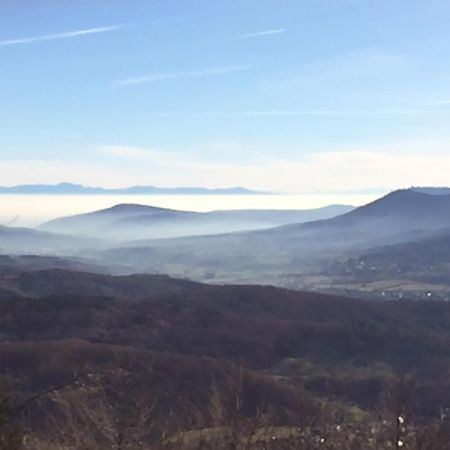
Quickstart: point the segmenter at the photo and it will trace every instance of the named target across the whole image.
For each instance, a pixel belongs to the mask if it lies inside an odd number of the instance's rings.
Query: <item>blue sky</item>
[[[220,187],[242,185],[253,188],[305,193],[353,191],[424,184],[447,184],[450,162],[450,1],[323,0],[177,0],[5,1],[0,5],[0,184],[70,181],[93,185],[120,186],[139,184]]]

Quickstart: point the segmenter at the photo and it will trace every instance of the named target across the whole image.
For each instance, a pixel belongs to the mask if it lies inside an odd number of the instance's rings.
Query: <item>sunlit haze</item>
[[[107,208],[123,203],[138,204],[189,211],[203,212],[217,210],[272,209],[286,209],[299,210],[317,208],[335,204],[359,206],[375,199],[376,195],[237,195],[230,196],[216,195],[185,195],[125,196],[84,196],[76,195],[72,196],[60,195],[8,195],[1,198],[2,209],[0,216],[0,225],[34,226],[46,221],[59,217]]]

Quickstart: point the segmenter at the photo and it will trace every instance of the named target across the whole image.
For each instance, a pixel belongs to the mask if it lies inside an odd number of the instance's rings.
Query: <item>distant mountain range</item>
[[[198,212],[184,211],[134,204],[120,204],[110,208],[85,214],[56,219],[41,225],[38,229],[61,234],[119,240],[124,242],[142,239],[147,239],[214,234],[268,228],[287,224],[308,222],[314,220],[327,219],[351,211],[354,207],[342,205],[332,205],[322,208],[307,210],[226,210],[207,212]]]
[[[70,195],[255,195],[268,194],[268,192],[257,191],[239,187],[216,189],[212,189],[200,187],[185,187],[163,188],[151,186],[135,186],[127,188],[122,188],[112,189],[97,187],[89,187],[81,185],[69,183],[61,183],[53,185],[40,184],[20,185],[8,187],[0,187],[0,194],[21,194]]]
[[[254,232],[255,236],[262,233],[269,234],[273,237],[280,237],[294,239],[307,238],[310,245],[317,239],[317,245],[321,247],[358,248],[363,245],[369,247],[378,245],[382,242],[389,243],[395,243],[407,241],[411,235],[415,235],[419,232],[431,232],[450,227],[450,195],[425,193],[410,189],[394,191],[375,201],[334,218],[297,225],[296,224],[259,232]]]
[[[265,229],[238,233],[163,240],[155,240],[130,243],[126,246],[105,252],[103,262],[116,260],[134,267],[143,267],[163,273],[181,274],[216,273],[218,281],[239,281],[246,282],[268,280],[267,274],[283,274],[316,270],[324,260],[360,255],[368,250],[383,246],[412,242],[444,229],[450,229],[450,195],[432,195],[409,189],[393,192],[374,202],[333,218],[302,223],[296,223]],[[173,261],[177,261],[177,268],[183,268],[181,272],[170,271],[174,268]]]
[[[446,194],[444,188],[412,188],[393,192],[373,202],[358,208],[336,205],[314,210],[257,210],[197,212],[183,211],[132,204],[120,204],[108,209],[54,220],[46,223],[34,230],[6,227],[0,227],[0,250],[6,254],[32,254],[82,257],[118,273],[146,272],[167,274],[195,279],[221,282],[282,283],[292,274],[324,274],[332,286],[336,285],[334,277],[349,276],[358,283],[361,277],[371,280],[395,279],[406,274],[415,280],[420,279],[429,283],[435,279],[447,283],[446,271],[449,263],[448,251],[450,240],[450,193]],[[304,285],[316,286],[318,282],[314,277]]]

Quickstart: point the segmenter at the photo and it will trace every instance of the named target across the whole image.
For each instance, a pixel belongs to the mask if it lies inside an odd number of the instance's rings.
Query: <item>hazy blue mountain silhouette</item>
[[[82,239],[76,237],[64,236],[49,232],[25,228],[0,226],[0,254],[5,254],[16,255],[20,254],[27,255],[75,255],[87,248],[96,247],[97,243],[94,240]]]
[[[332,217],[350,211],[354,207],[339,205],[332,205],[327,207],[310,210],[237,210],[204,212],[206,213],[184,211],[133,204],[119,204],[114,207],[94,212],[56,219],[41,225],[41,229],[48,231],[65,234],[101,237],[107,237],[122,240],[134,240],[138,239],[211,234],[245,230],[267,228],[290,223],[298,223]]]
[[[152,194],[154,195],[163,194],[186,195],[250,195],[263,194],[263,192],[248,189],[241,187],[237,187],[218,189],[212,189],[200,187],[185,187],[163,188],[152,186],[136,186],[125,188],[112,189],[97,187],[89,187],[77,184],[67,183],[54,184],[56,185],[42,184],[19,185],[10,187],[0,187],[0,194],[48,194],[71,195],[146,195]]]
[[[282,272],[289,270],[304,270],[322,259],[359,254],[363,251],[387,245],[410,242],[442,229],[450,228],[450,195],[433,195],[407,190],[399,190],[391,193],[378,200],[347,213],[330,219],[298,224],[292,224],[261,230],[210,236],[163,240],[143,241],[107,253],[107,257],[124,261],[131,265],[140,265],[149,261],[145,248],[157,253],[157,258],[163,268],[170,267],[163,264],[175,255],[189,267],[201,267],[205,270],[212,266],[220,270],[234,270],[242,265],[252,271],[271,270]]]

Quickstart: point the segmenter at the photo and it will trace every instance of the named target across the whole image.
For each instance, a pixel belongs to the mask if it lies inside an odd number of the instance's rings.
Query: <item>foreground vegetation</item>
[[[450,306],[447,302],[421,301],[372,302],[258,286],[209,286],[161,277],[117,277],[52,270],[25,274],[3,280],[0,307],[0,382],[2,390],[0,405],[0,449],[181,449],[374,449],[405,448],[427,450],[447,449],[449,430],[445,415],[450,404]]]
[[[155,392],[155,385],[141,385],[150,374],[134,374],[123,370],[77,378],[72,384],[39,394],[14,407],[4,393],[0,397],[0,450],[38,449],[66,449],[150,449],[154,450],[189,449],[195,450],[216,449],[230,450],[295,449],[305,450],[318,449],[378,449],[446,450],[450,448],[450,420],[444,417],[426,422],[415,421],[409,405],[413,394],[414,382],[413,377],[405,377],[386,387],[383,412],[376,420],[373,414],[366,413],[358,417],[325,401],[318,402],[305,393],[290,400],[295,409],[288,412],[281,404],[288,399],[282,397],[270,398],[264,394],[275,387],[240,367],[220,388],[216,385],[209,392],[209,397],[204,405],[186,402],[185,398],[177,405],[166,405],[163,392]],[[151,395],[140,394],[136,397],[135,382],[142,389],[151,388]],[[37,417],[30,424],[30,417],[43,412],[45,407],[47,418]],[[41,431],[46,421],[49,434]],[[161,421],[161,407],[167,413]]]

